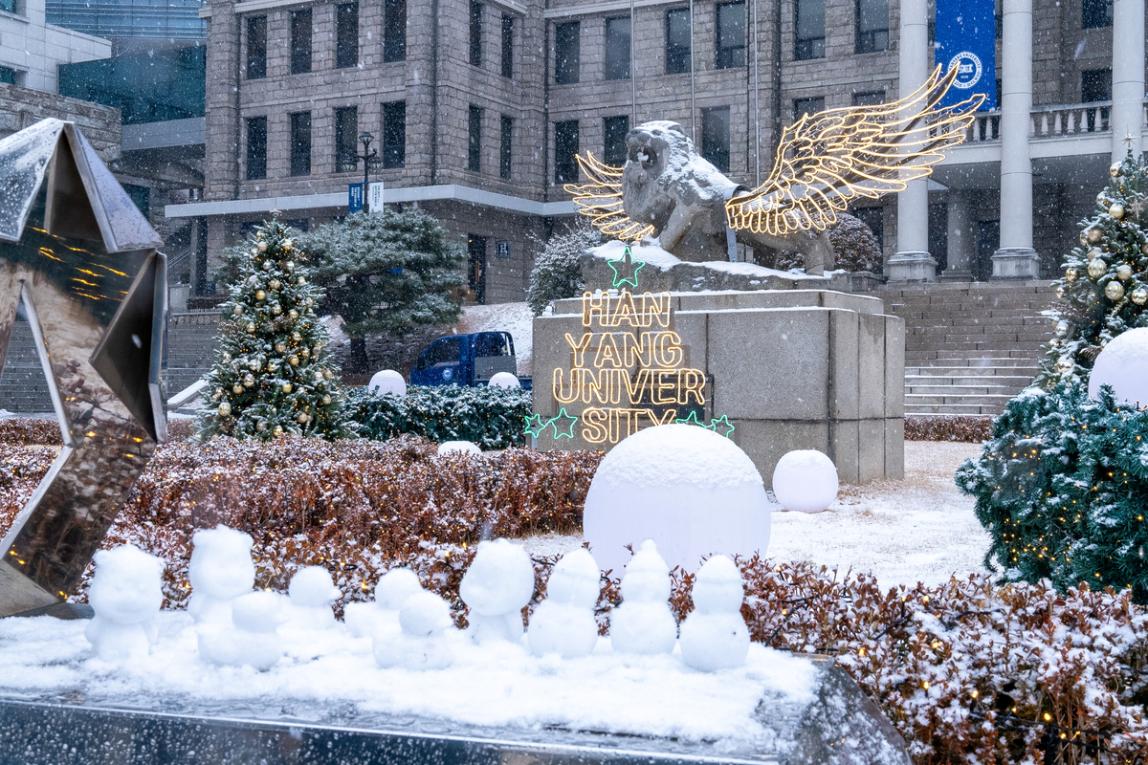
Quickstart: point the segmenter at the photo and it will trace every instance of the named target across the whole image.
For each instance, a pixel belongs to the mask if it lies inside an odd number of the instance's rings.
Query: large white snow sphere
[[[694,425],[676,424],[646,428],[624,439],[607,454],[596,471],[587,496],[583,521],[584,533],[601,568],[620,572],[629,558],[626,545],[637,547],[643,540],[652,539],[667,562],[695,571],[703,556],[715,553],[749,555],[756,551],[765,552],[770,536],[770,509],[761,476],[749,457],[731,440],[715,432]]]
[[[401,372],[389,369],[380,371],[373,375],[368,385],[369,392],[379,395],[386,395],[405,396],[407,392],[407,384]]]
[[[813,513],[825,511],[837,497],[839,482],[836,467],[829,457],[817,450],[797,450],[786,453],[778,462],[773,473],[772,484],[773,491],[779,503],[787,510],[799,512]]]
[[[480,455],[482,452],[480,447],[472,442],[459,440],[457,441],[447,441],[440,444],[437,449],[437,455],[456,454],[465,454]]]
[[[1110,341],[1097,356],[1089,379],[1089,396],[1098,400],[1101,386],[1108,385],[1112,387],[1116,402],[1137,407],[1148,407],[1148,326],[1125,331]]]
[[[488,383],[490,387],[517,389],[522,386],[517,376],[509,372],[496,372],[490,379]]]

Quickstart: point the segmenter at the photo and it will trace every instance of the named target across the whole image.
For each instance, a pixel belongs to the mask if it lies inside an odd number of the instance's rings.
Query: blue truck
[[[426,386],[447,385],[474,386],[487,384],[494,373],[507,372],[517,375],[517,363],[513,339],[510,333],[502,331],[490,331],[470,334],[450,335],[440,337],[428,344],[419,354],[410,374],[410,384]],[[523,388],[529,389],[531,384],[530,378],[519,378]]]

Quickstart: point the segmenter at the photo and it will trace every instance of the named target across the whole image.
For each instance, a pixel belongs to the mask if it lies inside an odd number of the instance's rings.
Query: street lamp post
[[[369,170],[371,161],[377,157],[377,149],[371,149],[370,144],[374,141],[374,136],[369,132],[365,131],[359,135],[359,139],[363,146],[363,153],[355,156],[363,162],[364,179],[363,186],[363,209],[364,213],[370,213],[369,190]]]

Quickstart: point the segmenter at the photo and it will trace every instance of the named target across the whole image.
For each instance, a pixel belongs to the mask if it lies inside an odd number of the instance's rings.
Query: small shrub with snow
[[[540,315],[551,301],[578,296],[584,288],[581,266],[581,257],[592,247],[600,243],[600,235],[588,225],[582,225],[567,232],[550,237],[535,261],[526,295],[527,302],[535,315]]]
[[[406,434],[422,437],[440,443],[451,441],[470,441],[485,449],[498,449],[524,445],[524,420],[532,411],[532,398],[529,391],[491,386],[451,386],[411,386],[404,397],[373,394],[364,389],[354,392],[349,399],[350,418],[358,424],[360,437],[376,440],[385,440]]]
[[[839,214],[838,223],[828,230],[828,235],[835,254],[835,262],[834,269],[852,272],[866,272],[881,274],[883,259],[879,243],[873,232],[860,218],[847,214]],[[778,254],[774,267],[784,270],[804,267],[804,262],[800,253],[788,252]]]

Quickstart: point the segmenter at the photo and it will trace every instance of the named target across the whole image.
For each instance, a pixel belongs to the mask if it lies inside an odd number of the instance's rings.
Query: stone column
[[[896,251],[885,266],[889,281],[932,281],[936,279],[936,262],[928,251],[928,198],[927,179],[911,181],[905,190],[897,196],[897,236]],[[904,0],[901,5],[899,55],[899,95],[904,96],[916,90],[927,76],[929,60],[927,0]]]
[[[970,201],[968,192],[951,189],[948,194],[947,207],[947,266],[941,277],[941,281],[972,281],[973,277],[972,273],[973,243],[974,235]]]
[[[1131,136],[1131,149],[1134,155],[1139,156],[1142,150],[1142,132],[1144,121],[1145,63],[1145,0],[1114,0],[1112,84],[1113,103],[1110,121],[1112,129],[1112,157],[1115,162],[1121,161],[1130,147],[1125,138]]]
[[[1001,144],[1000,240],[998,249],[993,256],[993,279],[1036,279],[1039,273],[1039,259],[1033,247],[1033,205],[1032,174],[1029,141],[1032,100],[1032,0],[1004,0],[1003,8]]]

